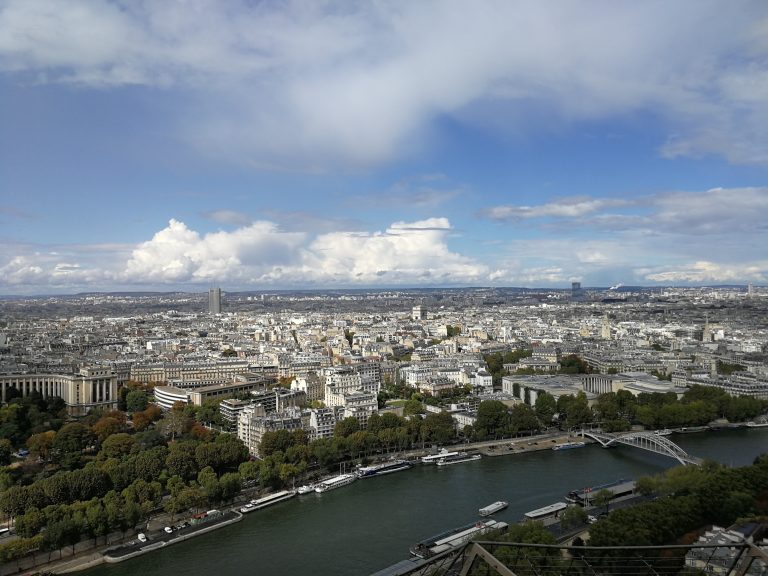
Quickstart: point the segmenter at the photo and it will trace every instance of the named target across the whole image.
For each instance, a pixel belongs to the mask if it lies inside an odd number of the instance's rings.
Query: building
[[[304,428],[301,411],[297,408],[290,408],[282,412],[277,412],[269,414],[265,413],[263,405],[255,404],[244,408],[239,414],[237,428],[237,436],[247,447],[252,456],[260,456],[260,446],[262,438],[266,432],[282,430],[292,431]]]
[[[187,390],[172,386],[156,386],[153,392],[156,404],[163,410],[170,410],[177,403],[187,404],[190,402]]]
[[[581,286],[581,282],[572,282],[571,291],[571,301],[579,302],[584,300],[584,292]]]
[[[239,415],[247,406],[251,405],[251,401],[240,399],[228,398],[222,400],[219,404],[219,410],[222,418],[228,428],[236,429],[238,419]]]
[[[412,320],[417,321],[423,320],[427,318],[427,312],[426,308],[420,305],[412,307],[412,311],[411,318]]]
[[[329,408],[310,409],[309,429],[310,431],[310,440],[316,440],[322,438],[333,438],[335,426],[337,421],[336,416],[336,410]]]
[[[215,362],[175,362],[132,365],[130,369],[130,380],[143,383],[158,382],[171,382],[176,386],[184,388],[199,387],[229,382],[237,375],[248,375],[253,369],[248,362],[240,360],[222,360]]]
[[[208,310],[210,314],[217,314],[221,313],[221,289],[217,287],[209,289],[208,298]]]
[[[352,417],[357,419],[361,429],[367,428],[368,420],[371,414],[378,412],[378,403],[376,394],[362,391],[344,393],[343,398],[343,418]]]
[[[40,393],[44,398],[59,397],[65,401],[69,415],[80,416],[87,414],[90,409],[101,408],[108,410],[117,408],[118,393],[117,376],[110,367],[84,367],[76,374],[50,374],[38,373],[0,376],[0,398],[4,404],[15,395],[25,397],[35,392]]]
[[[261,393],[266,390],[267,384],[274,380],[266,378],[253,378],[237,377],[226,383],[193,388],[189,388],[176,385],[162,386],[155,386],[154,391],[155,401],[161,408],[166,410],[171,408],[175,402],[191,403],[196,406],[201,406],[209,400],[217,400],[256,393]],[[273,391],[266,391],[269,396],[274,397]]]
[[[744,543],[753,543],[762,550],[768,551],[768,540],[760,540],[761,532],[761,524],[753,523],[746,524],[725,529],[714,525],[700,537],[697,544],[712,546],[718,546],[714,548],[691,548],[685,556],[685,565],[702,573],[725,576],[731,574],[761,575],[766,573],[760,562],[752,562],[749,568],[744,572],[739,571],[741,564],[746,560],[740,553],[739,546]]]

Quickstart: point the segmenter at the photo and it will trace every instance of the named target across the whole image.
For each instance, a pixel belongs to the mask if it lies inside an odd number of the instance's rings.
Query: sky
[[[573,280],[585,286],[768,284],[768,2],[713,0],[434,1],[74,0],[0,0],[0,295],[51,294],[122,290],[249,290],[400,287],[505,286],[568,288]]]

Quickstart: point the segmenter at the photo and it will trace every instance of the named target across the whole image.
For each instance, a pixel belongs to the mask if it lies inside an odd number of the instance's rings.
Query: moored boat
[[[306,484],[308,485],[303,485],[298,488],[297,489],[297,493],[300,495],[311,493],[315,491],[315,484]]]
[[[443,458],[447,457],[451,457],[460,453],[456,452],[452,452],[445,449],[441,449],[437,454],[428,455],[421,458],[421,462],[424,464],[429,464],[436,463]]]
[[[350,484],[357,479],[357,475],[350,473],[343,474],[320,481],[315,487],[315,492],[322,493]]]
[[[252,500],[244,507],[253,506],[247,511],[252,511],[261,509],[296,496],[297,492],[296,490],[285,490],[257,499]]]
[[[479,509],[479,515],[484,516],[488,516],[497,512],[507,507],[509,502],[503,501],[498,501],[494,503]]]
[[[760,422],[751,421],[747,422],[746,426],[751,428],[760,427],[768,427],[768,422]]]
[[[477,454],[469,455],[463,451],[452,456],[447,456],[437,461],[437,466],[443,466],[478,460],[482,458],[481,454]]]
[[[580,441],[581,442],[568,442],[561,444],[553,446],[552,450],[558,451],[559,450],[563,450],[579,448],[583,448],[586,444]]]
[[[420,558],[428,558],[436,554],[461,546],[476,536],[482,535],[494,530],[501,530],[508,527],[507,523],[489,519],[470,524],[444,532],[416,544],[410,550],[411,554]]]
[[[411,467],[411,463],[405,460],[398,459],[388,461],[359,468],[356,472],[357,478],[369,478],[400,471],[408,469]]]

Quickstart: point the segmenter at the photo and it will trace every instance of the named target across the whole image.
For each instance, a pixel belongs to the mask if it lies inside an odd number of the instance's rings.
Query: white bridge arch
[[[679,446],[665,437],[661,435],[651,432],[633,432],[618,434],[609,434],[601,432],[581,430],[582,435],[593,439],[600,443],[603,447],[610,447],[617,444],[621,444],[631,446],[655,453],[667,456],[674,458],[683,465],[691,464],[696,465],[701,464],[701,459],[688,454]]]

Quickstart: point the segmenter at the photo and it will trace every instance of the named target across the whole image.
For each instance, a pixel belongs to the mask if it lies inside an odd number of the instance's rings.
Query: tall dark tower
[[[584,294],[580,282],[572,282],[571,293],[571,301],[583,301]]]
[[[221,313],[221,289],[217,287],[209,289],[208,299],[209,311],[210,314],[217,314]]]

